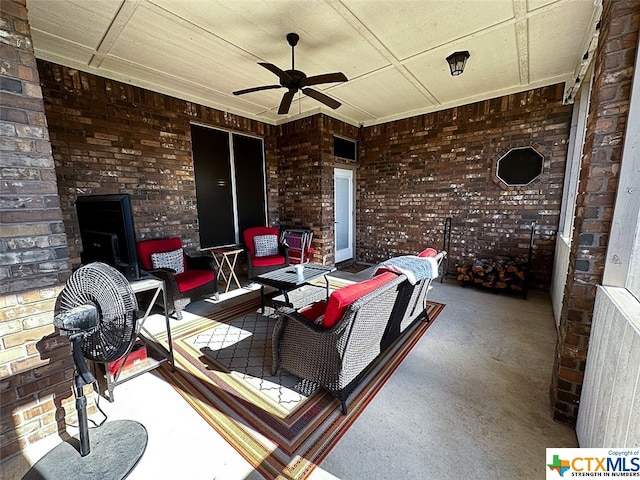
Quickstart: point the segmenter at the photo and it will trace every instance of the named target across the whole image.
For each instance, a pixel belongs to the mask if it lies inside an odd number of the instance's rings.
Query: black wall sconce
[[[466,62],[470,55],[468,51],[460,51],[452,54],[446,58],[450,68],[451,75],[455,76],[459,75],[463,73]]]

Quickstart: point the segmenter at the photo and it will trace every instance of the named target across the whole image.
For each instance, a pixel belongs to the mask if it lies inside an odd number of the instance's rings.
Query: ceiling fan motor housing
[[[293,81],[289,82],[284,79],[281,79],[280,82],[281,85],[287,88],[293,89],[297,89],[301,88],[300,82],[308,77],[304,72],[297,70],[285,70],[285,74],[286,72]]]

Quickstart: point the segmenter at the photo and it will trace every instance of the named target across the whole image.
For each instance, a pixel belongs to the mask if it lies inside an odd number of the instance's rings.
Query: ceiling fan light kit
[[[466,62],[470,56],[469,52],[465,50],[466,51],[458,51],[453,53],[446,58],[449,65],[451,76],[457,76],[463,73],[466,63]]]
[[[308,87],[320,84],[342,82],[348,81],[347,77],[341,72],[322,74],[308,77],[304,72],[295,69],[295,58],[294,49],[299,40],[299,35],[295,33],[290,33],[286,35],[286,39],[291,47],[291,61],[292,67],[288,70],[283,70],[276,66],[270,63],[260,62],[258,64],[278,76],[279,80],[279,84],[261,86],[235,91],[232,94],[238,95],[271,89],[286,88],[289,90],[284,94],[278,109],[278,114],[288,114],[294,95],[299,91],[333,109],[337,109],[342,103],[317,90]]]

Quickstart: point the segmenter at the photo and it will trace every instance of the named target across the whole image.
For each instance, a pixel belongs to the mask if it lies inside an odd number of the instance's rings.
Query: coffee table
[[[289,299],[288,292],[298,287],[306,284],[320,277],[324,276],[325,279],[327,298],[329,294],[329,281],[326,275],[335,270],[335,267],[306,263],[301,274],[297,274],[293,266],[288,266],[259,275],[252,280],[261,285],[261,310],[264,314],[264,286],[270,286],[276,288],[283,296],[285,300],[285,306],[293,306]]]

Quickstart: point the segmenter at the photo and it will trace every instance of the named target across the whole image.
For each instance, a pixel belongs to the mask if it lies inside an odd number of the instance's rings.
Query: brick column
[[[640,3],[636,0],[605,1],[602,17],[599,42],[595,59],[595,73],[581,167],[569,269],[563,302],[551,389],[551,397],[554,419],[571,424],[576,422],[586,360],[597,284],[602,282],[605,259],[619,178],[619,170],[624,142],[640,22]]]
[[[0,460],[19,452],[21,448],[58,430],[56,416],[61,421],[65,414],[62,404],[72,400],[71,381],[73,374],[73,364],[67,342],[55,334],[52,322],[55,299],[62,285],[69,275],[68,252],[58,194],[55,171],[35,57],[32,47],[25,0],[1,0],[0,5],[0,55],[3,64],[0,73],[0,173],[2,181],[0,188],[0,227],[2,234],[0,241],[0,401],[2,408],[0,419]],[[72,402],[69,412],[75,412]]]

